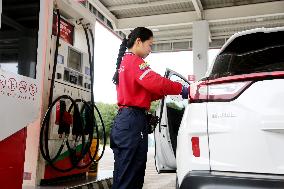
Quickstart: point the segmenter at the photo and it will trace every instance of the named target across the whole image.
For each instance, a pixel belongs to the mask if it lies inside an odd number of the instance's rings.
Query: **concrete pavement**
[[[175,173],[168,173],[158,174],[155,167],[155,159],[154,161],[155,149],[151,146],[148,150],[148,157],[145,178],[143,189],[175,189],[175,185],[176,175]],[[103,170],[104,171],[113,171],[113,164],[114,162],[112,150],[108,147],[107,146],[105,152],[104,156],[99,163],[99,172]]]

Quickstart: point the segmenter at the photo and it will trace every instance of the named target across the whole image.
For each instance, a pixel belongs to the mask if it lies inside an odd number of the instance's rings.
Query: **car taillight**
[[[212,102],[217,101],[215,102],[231,101],[235,99],[243,93],[248,87],[252,85],[254,81],[266,80],[269,79],[279,79],[284,78],[284,71],[276,71],[272,72],[266,72],[246,74],[238,75],[223,77],[212,80],[208,80],[195,83],[190,85],[190,93],[189,97],[190,97],[189,103],[208,102]]]
[[[192,84],[190,87],[190,103],[206,102],[219,101],[229,101],[233,100],[239,96],[243,91],[251,85],[252,81],[233,82],[227,83],[216,83],[209,81],[197,84]]]
[[[193,137],[191,138],[192,148],[192,154],[196,157],[200,157],[200,152],[199,141],[199,137]]]
[[[247,87],[249,87],[252,82],[253,81],[247,81],[245,82],[238,82],[219,84],[214,84],[208,85],[208,101],[228,101],[233,100],[239,96]]]

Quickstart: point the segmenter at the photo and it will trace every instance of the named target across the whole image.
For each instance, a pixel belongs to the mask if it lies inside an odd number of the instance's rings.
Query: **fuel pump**
[[[60,7],[59,6],[53,16],[53,34],[51,38],[52,43],[51,52],[53,61],[49,66],[51,71],[49,75],[50,87],[48,108],[43,119],[40,135],[40,149],[42,156],[46,162],[44,170],[44,176],[41,182],[44,184],[59,178],[85,173],[92,162],[99,161],[102,157],[104,152],[106,137],[102,117],[94,102],[93,91],[94,93],[93,84],[94,38],[91,28],[92,26],[82,18],[77,19],[71,23],[60,14]],[[100,136],[98,126],[93,112],[96,111],[103,127],[103,133],[104,141],[103,150],[99,158],[95,158],[98,152],[99,138]],[[74,41],[79,39],[74,38],[75,34],[79,30],[81,31],[81,35],[85,37],[85,40],[80,39],[82,44],[84,40],[87,47],[87,53],[79,49],[74,46]],[[90,149],[94,134],[97,139],[96,154],[91,154]]]
[[[34,186],[39,184],[41,180],[49,180],[85,173],[92,161],[98,161],[102,156],[103,152],[98,159],[93,158],[98,154],[89,153],[93,137],[100,138],[105,133],[98,133],[96,121],[102,118],[93,100],[93,62],[94,40],[91,30],[96,20],[95,16],[77,1],[63,0],[56,1],[36,0],[0,0],[0,118],[1,122],[0,133],[0,182],[2,188],[22,188],[22,186]],[[99,116],[93,116],[95,111]],[[38,155],[40,149],[42,156]],[[95,150],[98,152],[98,145]]]

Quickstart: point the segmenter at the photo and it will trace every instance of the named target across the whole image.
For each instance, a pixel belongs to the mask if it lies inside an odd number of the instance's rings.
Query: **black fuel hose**
[[[63,140],[59,149],[56,153],[56,155],[52,158],[51,159],[48,144],[49,129],[50,123],[50,116],[52,108],[55,106],[56,102],[57,102],[62,99],[69,99],[74,107],[74,110],[73,119],[76,119],[76,115],[80,115],[79,110],[74,99],[71,97],[67,95],[63,95],[58,97],[57,99],[52,102],[53,96],[53,90],[55,81],[55,77],[57,62],[58,51],[60,34],[60,24],[61,18],[60,14],[59,9],[56,10],[57,16],[57,31],[56,46],[54,56],[54,62],[52,75],[50,87],[49,103],[49,107],[43,119],[40,134],[40,150],[43,157],[49,164],[51,167],[58,171],[63,172],[67,172],[75,168],[78,163],[83,157],[77,162],[71,161],[75,159],[73,157],[69,157],[71,165],[71,167],[64,169],[57,167],[54,165],[54,161],[59,157],[66,143],[67,147],[69,143],[68,140],[68,136],[63,138]],[[72,125],[78,128],[82,127],[82,121],[80,118],[77,122]],[[82,146],[84,146],[84,137],[82,140]],[[72,151],[69,151],[70,154],[72,154]]]
[[[93,155],[92,155],[90,150],[90,146],[88,146],[88,153],[90,160],[88,163],[82,166],[77,165],[77,168],[80,169],[84,169],[91,165],[92,162],[98,162],[103,156],[105,150],[106,142],[106,135],[105,126],[100,112],[97,106],[95,105],[93,97],[93,91],[94,79],[93,74],[94,66],[93,68],[94,62],[94,56],[92,52],[91,54],[91,48],[94,53],[94,38],[93,33],[91,29],[87,30],[87,28],[83,26],[87,43],[88,49],[89,58],[91,65],[90,63],[91,88],[91,102],[90,102],[92,109],[93,112],[95,109],[98,114],[100,121],[102,125],[103,133],[103,149],[101,154],[97,159],[96,157],[98,153],[99,147],[99,137],[100,139],[98,126],[96,123],[95,129],[96,127],[96,132],[97,136],[96,140],[96,149]],[[90,47],[88,31],[89,31],[91,38],[92,44],[92,48]],[[85,106],[82,107],[85,108],[87,107],[89,109],[88,105],[84,104],[87,106],[83,107]],[[90,144],[91,146],[92,141],[91,139]],[[95,120],[95,117],[92,118]]]
[[[101,115],[97,107],[94,102],[93,85],[94,85],[93,70],[94,57],[91,51],[88,34],[84,26],[88,48],[89,60],[90,67],[91,87],[91,100],[90,105],[83,100],[79,99],[75,100],[71,97],[67,95],[60,96],[52,102],[53,96],[53,90],[54,86],[56,69],[58,52],[60,33],[60,13],[57,8],[58,26],[57,31],[56,47],[54,55],[54,60],[53,71],[51,81],[49,101],[49,107],[43,119],[40,134],[40,150],[43,157],[49,164],[51,167],[60,172],[68,172],[75,168],[83,169],[88,167],[92,162],[99,161],[102,157],[104,153],[106,140],[105,129],[104,123]],[[71,133],[74,134],[76,133],[75,144],[76,144],[78,139],[80,140],[80,136],[83,136],[81,141],[82,147],[79,153],[77,151],[77,146],[76,145],[72,149],[68,140],[68,136],[63,138],[62,144],[54,157],[51,159],[48,146],[49,126],[50,116],[52,109],[55,105],[60,99],[70,100],[71,104],[68,110],[69,114],[74,107],[73,120],[73,129],[77,130]],[[82,102],[84,107],[88,109],[91,113],[87,115],[91,121],[91,126],[87,134],[89,135],[87,143],[85,140],[85,134],[83,124],[77,103]],[[55,166],[54,163],[60,155],[65,145],[66,145],[69,152],[69,158],[71,165],[71,167],[63,169]],[[103,128],[103,132],[104,142],[102,154],[96,159],[95,157],[97,156],[99,143],[99,131],[98,126],[95,119],[94,113],[94,109],[96,110],[99,116]],[[94,127],[95,125],[97,136],[97,141],[96,150],[93,156],[91,155],[90,148],[92,143],[94,131]],[[79,166],[79,162],[84,158],[87,152],[91,161],[83,166]],[[94,53],[94,39],[93,34],[91,30],[89,30],[92,40],[92,49]]]
[[[103,144],[103,148],[101,154],[97,159],[96,161],[99,161],[103,156],[105,151],[106,141],[106,134],[105,127],[102,117],[98,108],[95,104],[95,102],[93,105],[98,114],[99,117],[102,125],[103,133],[103,140],[104,140]],[[91,29],[89,29],[90,35],[91,35],[93,51],[94,53],[94,37],[93,33]],[[92,62],[93,62],[92,66],[94,66],[94,54],[92,57]],[[97,144],[99,144],[99,137],[97,137]],[[95,156],[97,152],[98,150],[98,146],[100,145],[97,145]],[[92,67],[92,70],[94,70],[94,67]],[[93,79],[95,78],[93,77],[92,77]],[[93,88],[93,85],[92,86]],[[93,89],[92,90],[93,92]]]
[[[40,147],[42,155],[44,151],[42,151],[44,145],[46,150],[47,148],[48,150],[48,151],[45,151],[46,155],[44,158],[49,164],[52,168],[60,172],[68,172],[75,168],[76,168],[76,166],[82,158],[80,159],[75,158],[71,156],[69,156],[69,158],[71,165],[69,168],[65,168],[65,169],[57,167],[54,165],[54,161],[59,157],[62,151],[65,144],[68,146],[69,145],[68,138],[63,138],[63,141],[60,148],[56,154],[54,158],[51,159],[49,153],[48,144],[49,126],[49,124],[46,124],[49,122],[52,109],[56,104],[59,100],[64,99],[69,99],[72,103],[73,106],[74,104],[74,115],[76,115],[80,114],[79,110],[74,99],[67,95],[64,95],[60,96],[52,102],[47,111],[43,119],[42,124],[40,135]],[[47,143],[43,143],[43,136],[45,142],[47,138]],[[73,155],[73,151],[72,150],[68,152]],[[84,141],[82,138],[82,145],[84,145]],[[74,159],[77,159],[76,163],[75,161],[74,163]],[[83,123],[78,123],[81,124]]]
[[[50,154],[48,146],[48,141],[50,122],[50,116],[52,108],[55,106],[56,102],[57,102],[62,99],[69,99],[74,108],[73,120],[77,118],[77,123],[73,123],[73,127],[81,128],[83,131],[82,121],[80,117],[80,113],[75,100],[71,97],[67,95],[63,95],[58,97],[57,99],[52,102],[53,96],[53,90],[55,81],[55,77],[57,62],[58,51],[60,34],[60,21],[61,19],[59,10],[58,9],[56,10],[57,14],[57,24],[58,22],[56,45],[54,56],[54,60],[53,71],[51,81],[50,91],[49,102],[49,107],[43,119],[40,134],[40,150],[43,157],[49,164],[51,167],[58,171],[62,172],[66,172],[70,171],[75,168],[76,168],[76,165],[84,158],[83,154],[80,158],[74,157],[71,156],[74,154],[72,149],[71,151],[69,147],[68,149],[70,155],[69,158],[71,165],[69,168],[65,168],[65,169],[57,167],[54,165],[54,161],[59,157],[65,145],[70,146],[68,140],[68,136],[63,138],[63,140],[59,149],[55,154],[57,154],[52,158],[51,159]],[[85,147],[85,141],[83,136],[81,142],[83,147],[84,145]],[[80,153],[81,155],[83,149],[82,149]],[[79,115],[79,120],[78,118]]]
[[[54,56],[54,63],[53,67],[52,78],[50,84],[49,102],[48,107],[49,105],[49,108],[52,103],[53,94],[53,90],[55,79],[54,80],[55,76],[56,68],[58,52],[59,43],[60,35],[60,25],[61,19],[59,9],[56,10],[57,14],[57,23],[58,23],[57,27],[57,31],[56,46]],[[45,143],[49,143],[48,142],[48,129],[47,132],[43,132],[47,130],[44,129],[46,129],[43,124],[45,119],[43,119],[42,125],[40,133],[40,150],[42,155],[45,160],[54,161],[54,159],[57,159],[61,152],[64,146],[65,145],[61,146],[58,152],[53,159],[50,158],[48,146],[44,145],[43,144],[43,136],[45,136],[44,139]],[[47,115],[44,116],[48,118],[45,124],[48,125],[49,125],[49,116]],[[47,133],[47,135],[45,134],[46,133]]]

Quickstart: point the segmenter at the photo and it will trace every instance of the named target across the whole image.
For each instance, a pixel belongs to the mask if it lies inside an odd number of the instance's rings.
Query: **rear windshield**
[[[247,74],[253,73],[264,72],[280,71],[284,71],[284,45],[283,36],[277,39],[278,35],[273,35],[276,37],[270,37],[274,34],[266,34],[262,33],[259,38],[260,41],[250,40],[251,38],[247,37],[247,41],[234,43],[226,48],[227,49],[217,56],[210,74],[209,77],[210,79],[214,79],[227,76]],[[260,39],[266,37],[264,41]],[[283,34],[283,32],[277,32],[278,34],[281,33]]]

